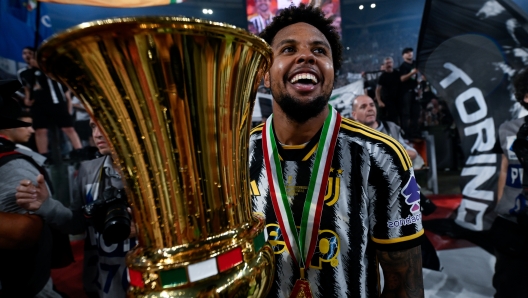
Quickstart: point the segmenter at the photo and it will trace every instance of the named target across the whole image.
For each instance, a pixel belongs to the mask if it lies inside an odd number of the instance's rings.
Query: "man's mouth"
[[[295,75],[290,79],[290,83],[293,84],[297,84],[295,83],[302,84],[309,84],[314,85],[318,83],[318,80],[316,76],[310,73],[300,73]]]

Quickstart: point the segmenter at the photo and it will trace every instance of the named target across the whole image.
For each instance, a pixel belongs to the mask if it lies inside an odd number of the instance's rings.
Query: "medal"
[[[294,262],[299,266],[301,278],[296,281],[290,297],[312,297],[309,283],[304,274],[310,263],[315,250],[324,200],[332,159],[341,121],[341,117],[334,108],[328,106],[330,111],[324,123],[318,145],[304,205],[299,233],[297,231],[293,216],[286,193],[278,151],[272,126],[273,115],[269,117],[264,126],[262,137],[264,158],[272,204],[287,248]]]
[[[301,272],[301,278],[296,281],[291,293],[289,297],[292,298],[312,298],[313,296],[310,287],[309,283],[304,277],[304,268],[300,268]]]

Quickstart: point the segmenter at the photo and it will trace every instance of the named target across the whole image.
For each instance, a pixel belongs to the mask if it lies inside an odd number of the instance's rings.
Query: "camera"
[[[96,231],[102,234],[105,243],[117,243],[123,241],[129,237],[131,227],[131,218],[130,214],[127,210],[129,206],[124,189],[118,189],[114,187],[111,187],[104,190],[102,199],[95,200],[93,203],[83,206],[84,217],[89,221]]]

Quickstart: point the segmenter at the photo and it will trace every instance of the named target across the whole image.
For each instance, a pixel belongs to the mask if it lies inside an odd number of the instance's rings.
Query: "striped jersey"
[[[339,131],[331,166],[315,251],[306,274],[314,297],[374,297],[379,295],[379,268],[375,253],[376,250],[396,250],[412,248],[419,245],[423,230],[421,220],[419,193],[410,160],[403,147],[394,139],[355,121],[343,118]],[[253,129],[250,140],[250,179],[253,211],[263,214],[266,219],[266,237],[274,249],[276,260],[275,278],[268,297],[289,297],[296,280],[300,277],[299,267],[293,261],[286,246],[271,202],[262,147],[262,124]],[[299,146],[280,146],[277,141],[285,187],[295,223],[299,230],[306,193],[321,131],[307,144]]]

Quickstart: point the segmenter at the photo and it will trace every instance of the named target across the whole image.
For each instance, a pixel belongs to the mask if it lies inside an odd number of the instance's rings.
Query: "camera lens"
[[[127,210],[127,205],[122,202],[116,202],[108,207],[108,211],[106,217],[103,231],[102,235],[105,242],[108,243],[117,243],[123,241],[128,238],[130,234],[130,230],[131,220],[129,212]]]

